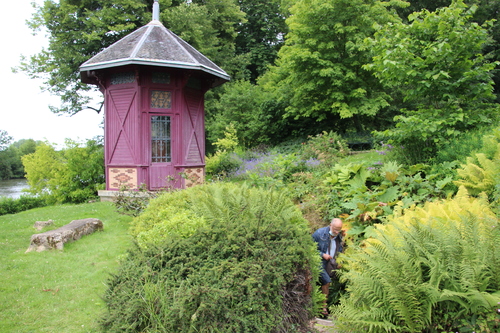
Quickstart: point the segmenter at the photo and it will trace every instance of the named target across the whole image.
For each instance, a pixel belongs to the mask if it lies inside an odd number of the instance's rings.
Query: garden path
[[[320,319],[321,318],[316,318],[314,321],[314,328],[318,330],[318,332],[323,333],[335,333],[334,327],[334,323],[330,320]]]

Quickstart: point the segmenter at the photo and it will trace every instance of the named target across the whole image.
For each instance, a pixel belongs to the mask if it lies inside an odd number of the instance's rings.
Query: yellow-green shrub
[[[455,198],[436,202],[428,202],[422,207],[416,207],[397,213],[384,224],[375,226],[372,238],[367,239],[361,247],[350,248],[342,260],[348,271],[341,276],[347,283],[348,292],[335,311],[339,332],[456,332],[465,328],[483,332],[493,332],[499,329],[496,311],[500,296],[500,225],[498,220],[492,212],[485,197],[471,198],[462,186]]]

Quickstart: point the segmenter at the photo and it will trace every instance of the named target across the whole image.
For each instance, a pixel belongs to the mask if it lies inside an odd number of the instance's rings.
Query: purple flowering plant
[[[240,167],[231,174],[231,177],[238,179],[246,180],[257,177],[267,177],[267,179],[273,179],[285,181],[294,173],[317,168],[321,163],[318,159],[314,158],[303,159],[300,155],[294,153],[286,154],[275,152],[265,152],[261,153],[253,154],[249,159],[243,159]]]

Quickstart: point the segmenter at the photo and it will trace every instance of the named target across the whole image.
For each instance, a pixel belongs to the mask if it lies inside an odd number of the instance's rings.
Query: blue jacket
[[[318,229],[314,232],[312,236],[314,241],[317,243],[317,247],[320,255],[323,261],[325,261],[323,258],[323,254],[328,252],[328,248],[330,241],[330,236],[329,232],[330,230],[330,226],[329,226]],[[343,250],[342,245],[342,236],[340,232],[336,237],[337,238],[338,238],[337,244],[336,253],[337,254]]]

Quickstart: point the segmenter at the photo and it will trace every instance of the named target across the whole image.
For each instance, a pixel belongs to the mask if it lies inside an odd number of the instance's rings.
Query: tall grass
[[[100,300],[105,290],[105,281],[118,265],[118,259],[132,243],[127,231],[130,217],[116,214],[112,203],[100,203],[54,206],[35,209],[12,215],[0,215],[0,332],[66,332],[98,332],[97,321],[104,311],[104,303]],[[91,218],[98,218],[104,223],[104,231],[85,236],[76,242],[67,243],[62,251],[25,252],[29,245],[31,234],[40,233],[33,228],[34,221],[53,220],[55,224],[52,229],[60,227],[76,219]]]

